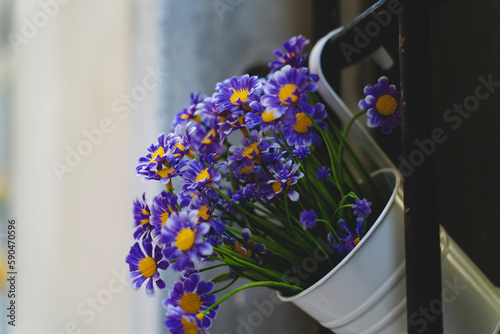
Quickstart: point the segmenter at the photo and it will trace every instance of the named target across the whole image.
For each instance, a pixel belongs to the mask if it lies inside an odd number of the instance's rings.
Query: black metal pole
[[[415,146],[415,141],[431,140],[437,133],[438,129],[433,129],[433,109],[430,36],[430,13],[432,4],[431,0],[410,0],[403,4],[403,9],[400,15],[400,60],[403,122],[402,127],[402,144],[405,167],[401,169],[404,179],[405,221],[407,298],[408,334],[431,334],[443,333],[442,316],[439,224],[437,220],[436,195],[434,177],[434,160]]]

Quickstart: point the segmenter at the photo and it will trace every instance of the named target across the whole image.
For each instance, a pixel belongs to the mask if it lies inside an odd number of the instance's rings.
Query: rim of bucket
[[[284,301],[290,302],[300,298],[308,294],[321,285],[345,265],[358,251],[375,231],[387,214],[395,200],[397,196],[401,181],[401,176],[397,170],[393,168],[382,168],[372,173],[372,177],[385,173],[392,173],[395,178],[395,183],[393,191],[384,208],[373,225],[352,251],[335,267],[314,284],[305,290],[295,295],[289,297],[283,296],[277,291],[278,298]]]

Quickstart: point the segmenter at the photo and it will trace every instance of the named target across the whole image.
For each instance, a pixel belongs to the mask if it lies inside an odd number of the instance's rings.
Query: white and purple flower
[[[389,85],[389,81],[387,77],[381,77],[375,86],[367,85],[364,90],[366,97],[358,102],[361,110],[367,110],[368,119],[367,124],[370,127],[381,127],[382,133],[387,134],[391,133],[396,126],[401,125],[401,110],[400,103],[401,95],[394,85]]]
[[[154,286],[154,282],[158,289],[163,289],[166,287],[166,283],[161,279],[158,269],[165,270],[169,267],[169,261],[163,260],[163,256],[160,248],[154,246],[149,238],[142,241],[142,249],[137,241],[134,245],[133,245],[128,256],[127,256],[126,261],[129,265],[130,272],[128,273],[127,278],[132,281],[132,287],[136,290],[138,290],[146,280],[148,281],[146,285],[146,294],[149,296],[155,296]]]
[[[163,253],[166,258],[170,260],[178,258],[173,265],[173,269],[177,271],[181,271],[188,268],[192,268],[194,264],[202,257],[207,256],[212,254],[212,247],[209,243],[204,241],[203,237],[210,231],[210,225],[206,223],[198,223],[198,210],[186,209],[180,212],[173,212],[161,230],[160,244],[169,245],[164,249]]]

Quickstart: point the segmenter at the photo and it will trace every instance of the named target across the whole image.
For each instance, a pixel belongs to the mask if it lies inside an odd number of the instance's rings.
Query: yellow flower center
[[[194,320],[192,321],[188,320],[188,319],[184,317],[181,319],[181,323],[184,329],[184,334],[198,334],[199,332],[199,331],[196,324]]]
[[[210,176],[208,172],[208,168],[206,168],[200,172],[197,176],[195,180],[195,182],[204,181],[208,181],[210,178]]]
[[[186,293],[180,300],[180,307],[181,307],[183,311],[190,313],[196,313],[200,310],[201,306],[201,300],[197,293]]]
[[[139,263],[139,271],[144,277],[148,278],[153,276],[156,272],[157,268],[155,260],[151,257],[144,257]]]
[[[282,189],[281,184],[280,186],[280,182],[274,182],[272,185],[272,187],[275,193],[277,193],[281,191]]]
[[[245,166],[242,167],[240,173],[244,175],[245,175],[252,171],[255,165],[255,164],[253,161],[252,163],[249,167]]]
[[[195,233],[193,230],[184,228],[178,234],[176,238],[175,245],[176,247],[182,251],[186,251],[190,249],[193,245],[195,240]]]
[[[392,114],[396,111],[397,107],[397,102],[395,98],[390,95],[383,95],[378,99],[376,104],[376,108],[379,112],[380,113],[387,116]]]
[[[354,241],[354,243],[353,241],[354,245],[357,245],[359,243],[360,239],[358,236]]]
[[[296,117],[297,121],[295,126],[293,128],[296,132],[303,133],[307,132],[308,128],[312,126],[312,123],[307,114],[303,113],[297,113]]]
[[[274,115],[274,110],[269,111],[271,112],[264,112],[262,115],[263,121],[266,122],[271,122],[277,119],[276,118]]]
[[[212,129],[208,133],[202,141],[203,144],[209,145],[213,142],[213,138],[217,137],[216,136],[216,131]]]
[[[152,157],[150,161],[150,163],[156,162],[155,161],[155,160],[157,157],[165,155],[165,151],[164,151],[163,147],[159,147],[152,155]]]
[[[170,176],[175,170],[176,169],[169,167],[171,168],[165,168],[156,172],[156,175],[158,175],[162,178],[166,178]]]
[[[210,215],[208,213],[208,207],[204,205],[200,207],[197,217],[200,218],[200,217],[205,221],[209,219]]]
[[[258,143],[253,143],[247,146],[246,147],[242,154],[242,156],[247,158],[249,159],[253,159],[252,153],[255,153],[255,156],[258,156],[260,152],[257,146],[258,146]]]
[[[289,105],[296,102],[298,100],[298,96],[293,93],[297,90],[297,86],[293,84],[287,84],[281,88],[278,95],[281,102],[286,105]],[[292,101],[292,103],[286,102],[285,99],[286,101],[289,97]]]
[[[239,98],[243,103],[248,99],[249,90],[246,88],[245,89],[237,91],[238,90],[233,89],[233,93],[230,98],[232,104],[237,105],[239,104],[237,102]]]
[[[238,254],[239,254],[245,257],[251,257],[253,253],[250,249],[244,249],[242,244],[238,242],[235,242],[235,248]]]
[[[169,218],[170,214],[169,212],[163,209],[164,212],[160,215],[161,225],[162,226],[163,226],[168,218]]]

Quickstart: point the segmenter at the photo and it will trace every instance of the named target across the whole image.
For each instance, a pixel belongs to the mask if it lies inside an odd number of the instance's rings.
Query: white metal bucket
[[[417,329],[424,328],[439,314],[443,312],[445,334],[497,334],[500,329],[500,293],[453,241],[441,227],[442,277],[442,302],[437,300],[422,308],[420,312],[410,315],[406,311],[406,288],[402,184],[399,172],[393,169],[384,169],[374,174],[395,180],[395,185],[388,203],[373,226],[355,248],[336,267],[310,288],[292,297],[279,296],[280,300],[293,302],[323,325],[338,334],[402,334],[407,332],[407,316]]]

